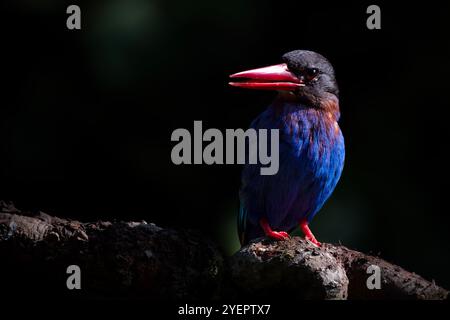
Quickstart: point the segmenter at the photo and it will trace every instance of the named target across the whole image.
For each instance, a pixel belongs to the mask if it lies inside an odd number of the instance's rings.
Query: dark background
[[[376,2],[382,10],[382,30],[366,29],[366,9],[373,1],[360,3],[304,1],[287,2],[259,0],[194,1],[113,0],[84,2],[15,0],[1,3],[2,91],[0,111],[0,199],[13,200],[20,209],[41,210],[50,214],[84,220],[110,219],[145,220],[166,227],[195,228],[216,239],[228,254],[238,249],[235,221],[237,213],[241,166],[173,165],[170,158],[172,131],[178,128],[192,129],[194,120],[202,120],[204,128],[245,128],[273,99],[274,93],[241,90],[227,86],[229,73],[279,63],[281,54],[294,49],[310,49],[326,55],[335,67],[341,92],[341,125],[346,141],[346,163],[339,186],[311,225],[318,239],[325,242],[339,242],[352,248],[378,255],[450,288],[449,228],[447,202],[448,161],[447,152],[449,49],[448,10],[441,2],[401,3],[395,5]],[[71,31],[66,28],[66,7],[75,2],[82,9],[82,31]]]

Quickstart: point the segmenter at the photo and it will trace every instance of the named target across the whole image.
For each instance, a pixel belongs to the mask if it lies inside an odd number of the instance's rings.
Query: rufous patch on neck
[[[339,102],[338,98],[334,95],[330,94],[327,98],[322,100],[320,104],[321,107],[326,113],[327,111],[327,115],[330,119],[334,118],[335,121],[338,121],[340,116],[339,106]]]

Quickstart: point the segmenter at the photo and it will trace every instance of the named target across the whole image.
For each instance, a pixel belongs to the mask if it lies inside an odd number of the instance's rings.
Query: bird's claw
[[[314,236],[305,236],[305,240],[309,241],[310,242],[316,246],[319,247],[321,247],[322,243],[317,240],[316,239]]]
[[[285,240],[290,239],[290,237],[288,233],[283,231],[271,231],[266,234],[267,237],[278,240]]]

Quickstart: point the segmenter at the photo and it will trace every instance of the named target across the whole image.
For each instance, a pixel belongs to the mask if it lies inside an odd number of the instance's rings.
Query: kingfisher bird
[[[265,236],[279,240],[289,239],[289,233],[299,226],[306,239],[316,245],[321,246],[309,228],[309,224],[313,218],[333,192],[343,170],[345,154],[344,138],[338,123],[340,117],[339,102],[339,92],[334,70],[330,62],[324,57],[316,52],[304,50],[294,50],[283,55],[281,64],[236,73],[230,76],[238,81],[228,83],[235,87],[278,91],[278,95],[269,107],[252,122],[250,127],[256,129],[279,129],[279,172],[274,175],[260,175],[260,164],[245,164],[242,173],[242,183],[239,195],[241,204],[238,216],[238,231],[241,245],[247,244],[250,240]]]

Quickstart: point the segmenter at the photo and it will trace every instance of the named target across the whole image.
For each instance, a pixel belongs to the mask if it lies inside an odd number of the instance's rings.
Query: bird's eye
[[[319,73],[319,70],[315,68],[310,68],[305,70],[305,77],[307,81],[311,81],[315,79]]]

